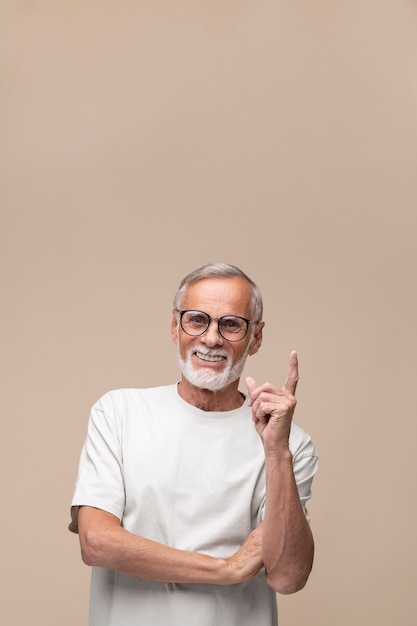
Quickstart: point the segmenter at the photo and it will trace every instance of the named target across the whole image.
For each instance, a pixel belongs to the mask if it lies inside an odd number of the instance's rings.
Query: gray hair
[[[178,310],[181,308],[181,301],[188,286],[200,280],[210,278],[229,278],[238,277],[242,278],[248,282],[251,288],[252,293],[251,298],[251,313],[254,322],[259,322],[262,320],[263,308],[262,295],[257,285],[240,269],[236,266],[224,263],[208,263],[188,274],[181,282],[174,298],[174,308]]]

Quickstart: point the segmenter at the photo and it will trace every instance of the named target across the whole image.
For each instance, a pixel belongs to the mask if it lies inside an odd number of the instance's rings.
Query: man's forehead
[[[184,308],[201,308],[205,305],[218,305],[218,306],[246,308],[250,305],[251,295],[251,291],[250,286],[246,280],[240,277],[224,278],[220,276],[215,278],[205,278],[197,281],[189,285],[185,291],[182,306]]]

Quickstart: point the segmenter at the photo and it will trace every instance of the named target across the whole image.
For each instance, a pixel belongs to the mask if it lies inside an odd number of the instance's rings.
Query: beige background
[[[281,626],[416,626],[415,455],[416,304],[417,106],[417,4],[409,0],[223,1],[13,1],[1,4],[1,198],[2,346],[1,441],[2,509],[1,556],[3,584],[0,620],[8,626],[87,624],[89,570],[80,562],[77,538],[66,530],[76,469],[90,405],[109,388],[167,383],[177,380],[176,355],[169,334],[171,298],[182,276],[207,260],[225,260],[239,265],[259,283],[265,298],[266,339],[260,353],[248,361],[247,372],[261,380],[283,381],[290,349],[297,348],[302,370],[296,421],[312,434],[322,459],[310,507],[317,546],[316,566],[305,591],[280,599]]]

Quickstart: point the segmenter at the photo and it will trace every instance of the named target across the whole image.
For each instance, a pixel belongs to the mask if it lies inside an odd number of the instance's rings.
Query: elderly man
[[[317,456],[309,435],[292,422],[298,376],[297,354],[290,354],[289,373],[282,387],[246,378],[247,394],[239,390],[239,380],[247,357],[256,353],[262,344],[262,297],[255,283],[236,266],[209,263],[184,278],[175,297],[172,324],[172,339],[177,345],[181,379],[179,384],[147,389],[127,389],[108,392],[92,408],[72,505],[70,530],[79,533],[83,562],[93,566],[89,626],[277,626],[276,592],[294,593],[305,585],[313,563],[313,541],[305,505],[311,494],[311,483],[317,467]]]

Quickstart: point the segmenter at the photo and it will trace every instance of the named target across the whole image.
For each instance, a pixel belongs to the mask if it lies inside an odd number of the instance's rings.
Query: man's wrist
[[[229,585],[234,584],[240,582],[238,574],[236,559],[232,556],[228,558],[217,559],[217,571],[219,583],[217,584],[225,585]]]
[[[285,463],[292,462],[293,456],[288,444],[282,444],[277,446],[266,448],[265,451],[265,459],[268,460]]]

